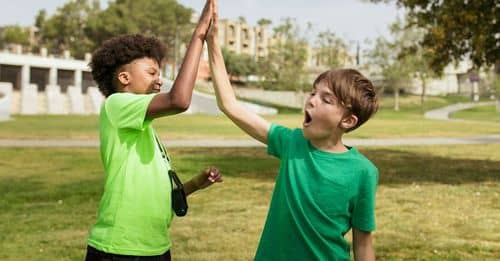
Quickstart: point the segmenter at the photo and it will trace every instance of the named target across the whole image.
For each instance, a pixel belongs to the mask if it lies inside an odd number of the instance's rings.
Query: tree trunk
[[[421,104],[422,108],[423,108],[425,100],[426,92],[426,81],[425,77],[421,76],[422,86],[421,100]]]
[[[394,90],[394,109],[395,111],[399,111],[399,87],[395,87]]]

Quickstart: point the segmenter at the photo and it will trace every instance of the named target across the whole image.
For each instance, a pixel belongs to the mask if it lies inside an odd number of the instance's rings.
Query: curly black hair
[[[149,37],[139,34],[131,34],[127,35],[122,35],[111,38],[103,42],[103,44],[93,53],[91,61],[89,65],[91,69],[93,78],[96,82],[99,89],[106,98],[117,91],[117,87],[114,80],[117,70],[122,66],[131,62],[136,59],[147,57],[156,60],[160,66],[165,56],[166,48],[156,37]]]

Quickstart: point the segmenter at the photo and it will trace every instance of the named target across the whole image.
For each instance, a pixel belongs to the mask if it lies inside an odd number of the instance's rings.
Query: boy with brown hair
[[[152,125],[152,121],[157,118],[183,112],[189,107],[204,42],[215,4],[214,0],[207,0],[203,12],[189,44],[183,64],[170,91],[165,93],[159,93],[162,82],[160,75],[160,66],[165,55],[165,48],[156,38],[143,36],[139,34],[118,36],[106,41],[94,53],[90,65],[94,79],[106,98],[101,108],[99,121],[100,135],[100,151],[105,173],[104,191],[100,203],[96,221],[89,234],[86,260],[171,260],[170,248],[172,244],[168,232],[173,216],[173,208],[179,195],[182,203],[185,196],[222,180],[219,171],[213,167],[206,169],[184,184],[183,191],[179,188],[175,193],[171,193],[177,176],[172,174],[172,166],[165,149]],[[184,205],[182,211],[187,210]]]
[[[343,134],[356,129],[369,119],[378,109],[377,96],[372,83],[357,71],[352,69],[332,70],[320,74],[314,82],[312,91],[305,105],[303,129],[292,129],[270,123],[256,114],[245,109],[236,99],[227,75],[221,50],[218,41],[218,23],[216,12],[213,16],[212,26],[207,39],[209,51],[209,61],[219,107],[234,123],[252,137],[268,146],[268,153],[279,158],[281,162],[266,222],[254,260],[350,260],[350,246],[343,236],[352,228],[353,233],[353,251],[356,260],[374,260],[375,256],[370,233],[375,229],[375,197],[378,178],[378,169],[355,148],[344,145],[342,141]]]

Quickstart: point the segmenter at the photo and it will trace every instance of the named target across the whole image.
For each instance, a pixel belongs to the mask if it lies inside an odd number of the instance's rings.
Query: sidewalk
[[[459,103],[451,105],[437,109],[429,111],[427,111],[424,115],[424,117],[428,119],[441,120],[450,120],[449,115],[457,111],[468,109],[476,107],[483,106],[493,105],[495,104],[494,100],[493,102],[489,102],[463,103]]]
[[[483,136],[457,137],[419,137],[397,138],[371,139],[344,139],[344,144],[351,146],[397,146],[442,145],[465,144],[479,144],[500,143],[500,135],[487,135]],[[44,140],[10,139],[0,139],[0,147],[99,147],[99,140],[76,140],[54,139]],[[231,140],[211,140],[164,140],[165,145],[170,148],[179,147],[221,148],[228,147],[262,147],[265,145],[251,139]]]

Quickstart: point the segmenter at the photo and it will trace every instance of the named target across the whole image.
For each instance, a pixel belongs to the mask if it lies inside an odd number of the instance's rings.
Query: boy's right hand
[[[215,9],[215,0],[207,0],[199,20],[196,28],[196,32],[201,35],[202,38],[205,39],[211,23],[213,14]]]

